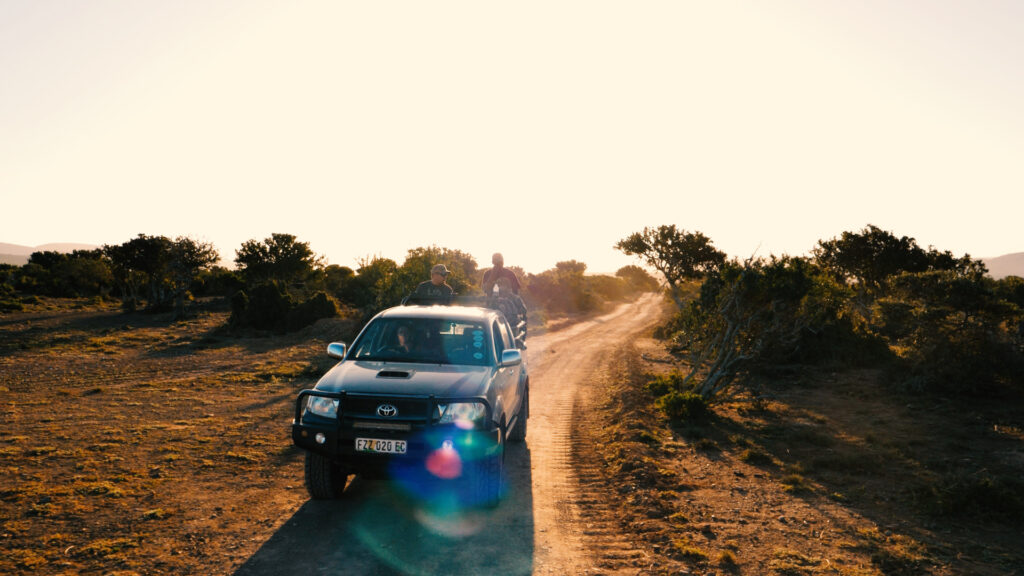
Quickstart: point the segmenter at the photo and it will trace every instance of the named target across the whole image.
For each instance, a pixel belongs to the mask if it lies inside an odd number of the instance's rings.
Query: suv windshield
[[[366,360],[486,366],[493,363],[494,358],[490,335],[484,324],[470,321],[432,318],[378,318],[368,325],[358,340],[354,343],[350,358],[357,360]]]

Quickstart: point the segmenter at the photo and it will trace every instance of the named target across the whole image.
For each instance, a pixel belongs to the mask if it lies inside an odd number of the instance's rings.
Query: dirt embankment
[[[698,574],[1001,575],[1022,573],[1024,550],[1021,484],[1024,477],[1024,410],[1019,399],[995,399],[983,402],[957,402],[898,393],[873,370],[807,372],[789,381],[759,382],[758,395],[741,394],[735,402],[717,406],[708,420],[673,427],[653,406],[653,397],[643,388],[653,375],[680,368],[652,338],[639,338],[620,350],[595,392],[603,398],[591,419],[613,423],[610,427],[579,426],[578,458],[605,472],[593,483],[613,502],[624,532],[637,534],[647,562],[641,574]]]

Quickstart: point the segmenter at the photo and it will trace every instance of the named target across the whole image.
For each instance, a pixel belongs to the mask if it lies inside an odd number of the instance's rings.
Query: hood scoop
[[[382,370],[377,373],[377,378],[407,379],[411,377],[412,373],[411,371],[389,370]]]

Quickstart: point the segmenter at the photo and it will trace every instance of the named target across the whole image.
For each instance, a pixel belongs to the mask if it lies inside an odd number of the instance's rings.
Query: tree
[[[235,262],[248,286],[252,286],[269,281],[278,281],[287,285],[307,282],[322,265],[322,259],[314,254],[308,243],[297,241],[295,235],[275,233],[262,241],[248,240],[236,252]]]
[[[167,304],[169,300],[168,295],[171,291],[167,271],[171,257],[172,241],[164,236],[148,236],[140,233],[137,237],[120,245],[104,245],[103,251],[111,261],[115,283],[121,290],[123,307],[127,310],[134,311],[140,302],[146,300],[148,309],[155,310]]]
[[[105,245],[102,252],[110,261],[115,285],[120,289],[123,306],[126,310],[134,311],[141,301],[146,301],[146,310],[153,311],[169,309],[176,300],[180,304],[179,313],[183,312],[184,298],[201,271],[207,270],[220,258],[212,245],[181,237],[173,241],[163,236],[148,236],[140,233],[136,238],[119,245]]]
[[[332,264],[325,267],[323,271],[324,285],[325,289],[330,293],[339,297],[345,291],[348,286],[355,278],[355,271],[349,267]]]
[[[634,265],[628,265],[621,268],[616,272],[616,276],[625,280],[632,286],[634,291],[643,292],[649,292],[658,290],[659,286],[658,280],[641,267]]]
[[[53,251],[35,252],[30,256],[28,263],[21,268],[19,283],[23,288],[34,293],[58,297],[71,297],[104,295],[112,289],[113,279],[109,262],[101,250],[76,250],[71,253],[62,253]]]
[[[178,237],[172,245],[168,270],[174,296],[176,316],[184,315],[184,302],[200,272],[209,270],[219,259],[219,254],[212,244],[199,242],[186,237]]]
[[[949,252],[940,252],[930,247],[927,251],[919,246],[914,238],[905,236],[899,237],[870,224],[859,233],[843,232],[840,238],[819,242],[813,253],[818,263],[835,274],[838,278],[858,284],[861,291],[869,299],[880,291],[886,279],[904,272],[923,272],[931,270],[948,270],[966,274],[984,274],[986,270],[981,260],[973,260],[967,255],[957,259]]]
[[[617,243],[614,247],[627,254],[638,256],[661,273],[668,284],[671,296],[680,309],[684,308],[683,283],[689,280],[698,280],[715,271],[725,262],[725,254],[714,247],[710,239],[701,233],[675,229],[675,225],[663,225],[656,228],[644,228],[643,232],[635,233]]]
[[[589,277],[585,276],[586,264],[573,260],[557,262],[555,267],[536,275],[528,275],[523,292],[527,300],[533,305],[541,307],[549,311],[569,313],[595,311],[602,303],[598,297],[598,290],[605,289],[611,294],[617,291],[614,287],[604,284],[602,280],[591,282]]]
[[[1018,375],[1023,367],[1018,338],[1023,319],[1021,309],[1009,299],[995,280],[980,275],[947,270],[932,270],[924,272],[907,272],[891,277],[886,285],[886,297],[878,300],[875,309],[875,321],[879,330],[887,335],[905,363],[910,388],[977,394],[991,391],[1002,381],[1019,383]]]
[[[751,259],[741,264],[734,261],[725,264],[702,284],[700,298],[690,303],[683,313],[679,337],[689,351],[691,370],[683,382],[684,387],[696,383],[693,390],[709,401],[726,391],[742,371],[756,367],[791,361],[807,346],[808,341],[836,323],[843,303],[843,289],[806,259],[786,256],[780,258],[773,256],[769,259]],[[697,375],[704,375],[698,383],[694,380]]]
[[[360,310],[366,315],[371,315],[377,311],[378,294],[391,282],[391,277],[398,268],[397,262],[380,256],[373,256],[361,259],[354,279],[348,283],[345,294],[339,295],[343,301],[352,305]]]

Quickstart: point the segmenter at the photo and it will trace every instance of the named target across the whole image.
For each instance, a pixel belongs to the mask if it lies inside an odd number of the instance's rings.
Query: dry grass
[[[623,484],[633,487],[618,510],[626,522],[637,527],[658,567],[654,574],[703,573],[713,564],[718,573],[800,575],[1010,574],[1024,564],[1024,542],[1017,537],[1024,521],[1024,458],[1024,438],[1019,432],[1024,416],[1020,403],[976,402],[971,408],[920,397],[899,397],[871,370],[808,375],[801,384],[762,388],[762,397],[715,406],[715,415],[703,425],[674,425],[656,411],[645,388],[650,372],[674,367],[639,360],[642,351],[652,358],[665,356],[654,340],[641,340],[619,356],[602,418],[615,423],[614,432],[594,435],[600,459],[619,475],[608,481],[610,492]],[[665,477],[686,489],[666,486]],[[661,420],[660,430],[650,424]]]
[[[281,450],[290,443],[282,423],[290,419],[295,392],[313,384],[322,365],[310,360],[322,356],[325,343],[303,336],[244,339],[211,337],[226,320],[226,312],[205,313],[187,322],[171,322],[163,317],[101,309],[61,310],[55,306],[44,314],[20,314],[17,321],[0,323],[0,371],[5,389],[0,407],[0,467],[0,573],[15,575],[96,573],[191,573],[227,574],[272,533],[272,523],[262,522],[297,508],[305,499],[299,453]],[[249,478],[243,490],[237,486],[240,473]]]

